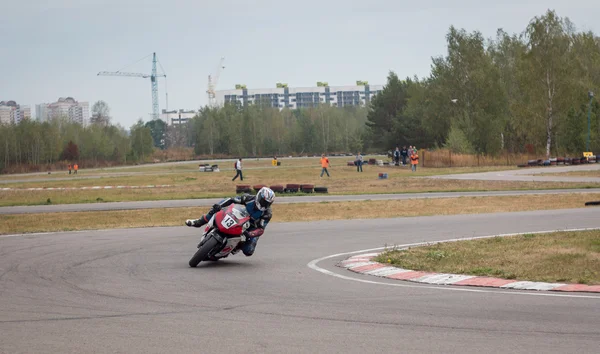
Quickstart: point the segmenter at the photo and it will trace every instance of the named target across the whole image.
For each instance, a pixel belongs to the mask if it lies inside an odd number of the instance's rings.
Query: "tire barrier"
[[[590,202],[586,202],[585,205],[586,206],[593,206],[600,205],[600,201],[588,201]]]
[[[285,186],[281,185],[272,185],[268,187],[276,193],[296,193],[300,192],[309,194],[310,193],[328,193],[328,187],[316,187],[312,184],[286,184]],[[253,190],[255,193],[263,187],[267,186],[262,184],[258,184],[251,187],[250,185],[236,185],[236,194],[248,193],[252,193]]]
[[[287,184],[285,188],[285,192],[290,193],[296,193],[299,191],[300,187],[300,185],[296,184]]]
[[[528,160],[526,164],[517,164],[517,167],[523,167],[546,166],[571,165],[592,164],[596,163],[600,163],[600,159],[595,156],[591,156],[589,157],[577,157],[573,158],[569,157],[564,157],[550,158],[546,160],[539,159],[535,160]]]
[[[273,185],[269,187],[272,190],[276,193],[283,193],[284,191],[284,186],[280,185]]]
[[[257,192],[262,188],[267,186],[265,185],[260,184],[258,185],[254,185],[253,188],[255,192]]]
[[[249,185],[236,185],[236,194],[249,193],[253,192],[252,191]]]
[[[313,193],[314,189],[314,185],[310,184],[304,184],[300,186],[300,190],[304,193]]]

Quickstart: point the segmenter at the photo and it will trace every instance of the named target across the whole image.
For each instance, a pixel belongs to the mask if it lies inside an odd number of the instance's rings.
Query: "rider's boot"
[[[198,228],[208,223],[206,216],[202,216],[201,218],[197,219],[192,219],[186,220],[185,224],[190,227],[196,227]]]

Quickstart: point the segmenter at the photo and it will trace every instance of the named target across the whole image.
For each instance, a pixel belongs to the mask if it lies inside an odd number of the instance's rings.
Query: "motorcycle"
[[[210,260],[215,261],[228,256],[235,251],[239,251],[239,246],[246,241],[246,237],[244,233],[250,226],[250,216],[245,206],[237,204],[231,204],[227,209],[221,210],[213,215],[207,224],[200,242],[197,247],[198,249],[189,262],[189,267],[195,267],[202,261]]]

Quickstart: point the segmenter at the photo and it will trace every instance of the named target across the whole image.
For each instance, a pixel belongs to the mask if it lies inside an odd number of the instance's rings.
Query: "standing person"
[[[400,151],[398,146],[396,146],[396,150],[394,152],[394,157],[395,165],[397,166],[399,165],[400,155]]]
[[[363,172],[362,168],[363,162],[363,157],[359,151],[356,157],[356,160],[357,172]]]
[[[326,154],[322,154],[320,161],[322,169],[320,177],[321,179],[323,175],[325,172],[329,178],[330,177],[329,173],[327,169],[330,165],[329,159],[324,155]]]
[[[236,176],[231,180],[233,181],[239,176],[241,181],[243,181],[242,168],[242,158],[239,158],[237,162],[235,164]]]
[[[406,147],[407,146],[403,146],[402,151],[401,149],[402,165],[404,166],[406,165],[407,159],[409,155],[408,151]]]
[[[71,172],[72,167],[70,163],[68,165],[68,169],[69,174],[70,176]]]
[[[419,159],[417,152],[413,150],[413,152],[410,157],[411,161],[412,169],[413,172],[416,172],[418,163],[418,159]]]
[[[76,162],[74,165],[74,174],[77,174],[78,172],[78,165]]]

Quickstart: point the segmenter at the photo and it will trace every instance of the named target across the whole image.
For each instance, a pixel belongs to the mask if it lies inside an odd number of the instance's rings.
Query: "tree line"
[[[63,161],[67,162],[91,165],[96,165],[108,162],[115,164],[125,164],[144,160],[153,152],[153,144],[150,134],[150,129],[140,122],[133,126],[130,132],[119,126],[94,124],[85,127],[80,124],[63,119],[56,119],[49,122],[42,122],[23,120],[17,125],[8,125],[0,126],[0,170],[11,170],[11,167],[20,166],[40,167],[50,165]]]
[[[521,34],[511,34],[499,29],[495,38],[485,39],[479,31],[469,32],[451,27],[447,35],[447,55],[433,58],[430,77],[400,80],[394,72],[390,73],[385,90],[372,103],[367,123],[372,133],[371,138],[374,144],[381,147],[411,142],[424,147],[444,147],[460,153],[481,153],[494,155],[504,151],[534,153],[547,155],[580,154],[588,149],[588,114],[590,118],[590,150],[600,152],[599,102],[591,95],[600,89],[600,39],[592,32],[578,32],[573,23],[549,10],[544,15],[533,18]]]
[[[333,107],[326,105],[294,110],[273,108],[260,102],[243,107],[238,104],[202,108],[194,118],[184,124],[171,126],[160,120],[145,122],[140,120],[128,130],[110,122],[110,108],[101,100],[92,106],[92,124],[84,127],[63,118],[49,122],[22,121],[19,125],[0,126],[0,169],[22,164],[39,165],[76,160],[97,164],[101,162],[124,164],[148,160],[157,149],[186,148],[193,151],[189,157],[201,155],[258,156],[344,152],[372,152],[389,150],[396,146],[411,145],[428,149],[446,148],[459,153],[477,153],[495,155],[504,152],[523,152],[548,155],[579,154],[587,149],[588,139],[587,118],[590,111],[590,150],[600,152],[600,104],[588,92],[600,93],[600,38],[590,31],[578,32],[573,22],[550,11],[532,19],[522,33],[511,34],[499,29],[495,37],[487,39],[479,32],[450,27],[446,36],[447,54],[432,59],[430,76],[424,78],[412,77],[400,79],[396,73],[390,72],[382,92],[373,98],[367,107]]]

